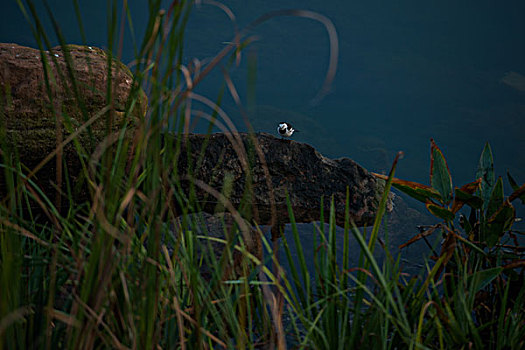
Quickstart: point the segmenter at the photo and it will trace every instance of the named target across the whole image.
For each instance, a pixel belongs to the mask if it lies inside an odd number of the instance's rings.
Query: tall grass
[[[452,279],[438,273],[442,259],[426,263],[427,269],[418,276],[404,275],[399,257],[392,257],[386,246],[380,247],[388,253],[381,265],[373,256],[379,241],[378,235],[391,182],[397,163],[396,158],[370,237],[365,237],[350,221],[347,212],[344,228],[342,265],[338,260],[334,205],[327,215],[328,228],[321,224],[314,231],[316,246],[304,248],[290,208],[292,236],[281,239],[289,269],[285,273],[271,244],[258,226],[244,219],[250,217],[250,207],[233,208],[226,194],[192,178],[192,172],[200,163],[184,152],[184,134],[190,130],[192,116],[206,119],[228,135],[241,159],[249,159],[248,153],[261,157],[262,151],[245,149],[232,122],[219,106],[221,95],[213,102],[194,93],[194,87],[223,62],[234,63],[251,39],[242,31],[204,67],[183,65],[185,27],[193,4],[188,1],[173,2],[164,10],[158,0],[149,3],[149,19],[142,42],[133,42],[136,58],[133,65],[135,81],[124,111],[124,122],[115,129],[112,81],[105,90],[107,106],[91,116],[80,95],[72,90],[85,124],[76,131],[70,128],[72,115],[57,116],[57,136],[68,130],[58,148],[43,161],[63,163],[62,148],[72,143],[81,163],[85,187],[70,182],[64,166],[63,189],[58,199],[43,191],[34,180],[35,169],[26,169],[9,146],[3,143],[0,165],[6,176],[7,194],[0,207],[0,346],[11,349],[34,348],[282,348],[286,347],[340,349],[368,346],[374,348],[519,348],[524,346],[523,290],[510,299],[510,284],[492,296],[498,305],[495,319],[487,321],[478,319],[476,295],[496,278],[503,278],[501,268],[483,269],[478,256],[465,255],[465,250],[453,250],[457,268]],[[108,66],[114,65],[113,57],[121,57],[124,26],[133,28],[127,2],[108,1]],[[207,234],[200,211],[196,188],[204,189],[231,214],[234,224],[224,224],[224,239]],[[40,51],[53,49],[32,1],[17,1],[33,29]],[[79,135],[89,134],[96,118],[106,122],[104,139],[91,150],[81,143]],[[326,25],[333,41],[334,27],[323,17],[307,11],[277,11],[254,21],[249,29],[277,15],[292,15],[318,19]],[[148,98],[148,115],[141,121],[131,119],[142,97],[140,89],[144,88]],[[246,235],[261,239],[265,259],[247,250]],[[71,69],[51,78],[48,64],[44,65],[48,90],[56,79],[75,79]],[[48,8],[55,36],[67,54],[66,38]],[[177,166],[179,158],[187,156],[191,164],[189,174],[180,174]],[[332,46],[332,57],[325,84],[329,84],[335,71],[337,48]],[[304,250],[314,249],[315,270],[309,270]],[[208,105],[209,112],[193,112],[192,103],[195,99]],[[236,96],[234,87],[226,72],[224,90]],[[87,187],[87,200],[77,204],[76,195]],[[358,243],[359,251],[349,251],[351,236]],[[361,255],[357,267],[349,263],[352,254]],[[193,187],[189,192],[183,191],[182,181],[190,181]],[[223,254],[213,253],[213,244],[220,244]],[[77,11],[83,39],[81,14]],[[248,162],[244,167],[249,177]]]

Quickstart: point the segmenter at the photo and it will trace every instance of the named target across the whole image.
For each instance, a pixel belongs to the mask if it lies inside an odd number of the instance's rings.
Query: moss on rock
[[[133,89],[134,78],[130,70],[121,62],[113,58],[111,69],[111,102],[107,97],[109,71],[107,53],[99,48],[87,46],[69,45],[65,48],[56,47],[49,51],[42,52],[35,49],[14,44],[0,43],[0,128],[4,137],[3,144],[13,153],[18,154],[22,163],[31,170],[56,148],[58,144],[69,136],[67,125],[75,132],[87,120],[99,113],[111,103],[113,110],[109,132],[117,132],[126,122],[130,136],[138,120],[144,118],[147,106],[147,97],[142,89]],[[79,134],[79,140],[88,153],[93,151],[97,144],[107,135],[109,113],[104,113],[88,129]],[[36,174],[37,180],[46,194],[50,195],[56,192],[55,160],[52,160]],[[71,144],[64,149],[64,157],[71,180],[75,181],[80,171],[80,166],[77,153]],[[4,172],[0,172],[0,196],[6,193]],[[136,100],[132,110],[125,110],[132,100]],[[130,96],[133,90],[138,91]]]

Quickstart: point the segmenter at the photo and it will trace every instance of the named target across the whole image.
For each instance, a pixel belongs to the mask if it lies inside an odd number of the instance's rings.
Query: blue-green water
[[[386,171],[397,150],[404,150],[405,156],[398,168],[398,177],[424,182],[428,181],[429,155],[429,139],[433,137],[445,153],[457,186],[472,180],[484,142],[489,141],[493,149],[497,174],[504,176],[507,169],[522,184],[525,180],[525,1],[446,1],[432,2],[410,1],[331,1],[312,0],[250,1],[223,1],[236,16],[238,28],[242,28],[267,11],[288,8],[301,8],[316,11],[332,20],[337,30],[339,42],[338,70],[330,94],[314,106],[310,102],[322,85],[329,58],[328,34],[322,25],[309,19],[290,17],[273,18],[251,32],[259,39],[245,51],[240,65],[230,72],[242,99],[246,102],[247,57],[254,54],[257,63],[256,103],[249,116],[256,130],[275,133],[276,123],[282,120],[290,121],[300,131],[294,138],[311,144],[324,154],[333,157],[348,156],[372,171]],[[216,54],[233,36],[233,24],[219,8],[202,3],[193,10],[187,29],[185,57],[188,63],[194,57],[203,60]],[[36,47],[32,34],[15,1],[4,1],[0,26],[0,40]],[[107,46],[106,1],[96,0],[80,4],[87,45]],[[82,43],[73,5],[68,1],[49,0],[49,4],[69,42]],[[148,15],[145,1],[134,0],[129,2],[136,37],[141,38]],[[219,69],[204,82],[198,91],[214,99],[221,84],[222,74]],[[242,120],[231,97],[227,97],[222,105],[242,129]],[[133,59],[133,46],[127,29],[122,61],[129,62]],[[47,18],[43,6],[36,7],[43,19]],[[52,38],[51,21],[43,20]]]

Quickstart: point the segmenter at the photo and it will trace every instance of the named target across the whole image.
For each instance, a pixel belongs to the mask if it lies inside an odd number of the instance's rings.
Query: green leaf
[[[514,191],[518,190],[519,188],[519,186],[512,176],[511,176],[509,171],[507,171],[507,176],[509,183]]]
[[[399,190],[405,193],[413,198],[425,203],[430,199],[434,199],[441,200],[441,195],[432,187],[415,182],[392,178],[392,185]],[[384,180],[388,180],[388,176],[382,175],[383,174],[371,173],[375,176]]]
[[[483,199],[484,205],[483,209],[485,210],[487,208],[489,199],[495,182],[495,177],[493,159],[491,148],[489,143],[487,142],[482,152],[476,174],[476,178],[481,178],[481,198]]]
[[[486,214],[486,218],[490,218],[494,213],[496,213],[503,203],[504,198],[503,189],[503,184],[502,179],[503,178],[499,177],[495,185],[491,194],[490,199],[487,205]]]
[[[515,216],[515,209],[507,199],[503,204],[495,213],[495,214],[488,219],[484,226],[484,239],[489,247],[493,247],[499,240],[502,235],[507,231],[510,230],[514,222]]]
[[[511,196],[516,194],[517,198],[516,196],[517,199],[518,197],[525,206],[525,193],[521,193],[521,188],[517,183],[512,177],[508,171],[507,172],[507,177],[510,184],[514,192]],[[510,199],[511,201],[516,198],[512,198],[514,199]]]
[[[430,180],[431,186],[439,192],[441,196],[443,204],[447,204],[451,201],[452,197],[452,181],[449,169],[444,156],[442,152],[435,143],[433,139],[431,139],[431,159]]]
[[[524,184],[520,187],[509,196],[509,201],[511,201],[511,202],[517,198],[521,198],[520,199],[525,205],[525,184]]]
[[[503,267],[497,267],[479,271],[478,271],[467,277],[467,281],[468,285],[471,285],[472,291],[476,293],[481,290],[487,286],[503,271]]]
[[[468,237],[472,231],[472,226],[469,221],[464,215],[460,215],[460,219],[459,221],[460,225],[463,229],[465,232]]]
[[[429,200],[426,204],[427,209],[435,216],[442,219],[446,221],[450,221],[454,220],[455,216],[455,214],[450,210],[446,208],[436,204],[430,201]]]

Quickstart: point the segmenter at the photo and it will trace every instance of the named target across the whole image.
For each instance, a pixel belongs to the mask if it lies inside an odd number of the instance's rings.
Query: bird
[[[286,122],[281,122],[278,127],[277,129],[280,136],[283,137],[290,137],[292,136],[294,132],[298,131],[299,130],[295,130],[291,124]]]

